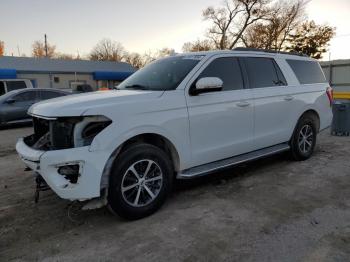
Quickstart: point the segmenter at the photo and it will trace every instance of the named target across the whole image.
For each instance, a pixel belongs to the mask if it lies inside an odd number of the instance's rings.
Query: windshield
[[[154,62],[136,72],[119,85],[116,89],[128,89],[151,90],[161,91],[166,90],[173,90],[177,88],[177,87],[191,70],[193,69],[204,56],[202,55],[187,55],[183,56],[177,56],[165,58]]]

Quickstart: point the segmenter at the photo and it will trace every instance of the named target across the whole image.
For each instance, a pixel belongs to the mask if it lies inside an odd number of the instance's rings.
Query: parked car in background
[[[87,84],[83,84],[81,85],[77,85],[75,89],[72,90],[73,93],[82,93],[91,92],[95,91],[91,85]]]
[[[1,79],[0,82],[0,96],[5,94],[11,91],[16,90],[28,88],[33,88],[32,82],[30,80],[26,79]]]
[[[30,106],[37,102],[53,98],[64,96],[71,93],[65,91],[53,89],[26,88],[28,89],[21,89],[8,92],[0,97],[0,125],[5,125],[9,124],[22,122],[31,121],[31,117],[27,113]]]
[[[30,108],[29,113],[33,116],[34,134],[17,141],[16,149],[26,165],[40,175],[55,192],[64,199],[77,200],[95,199],[93,203],[107,204],[113,212],[129,219],[136,219],[152,214],[162,205],[171,190],[174,179],[190,179],[238,164],[289,150],[295,160],[307,160],[314,151],[318,132],[330,125],[332,117],[332,91],[317,60],[299,55],[244,49],[233,51],[217,51],[182,54],[158,60],[139,70],[119,85],[116,91],[94,92],[57,99],[54,103],[44,101]]]

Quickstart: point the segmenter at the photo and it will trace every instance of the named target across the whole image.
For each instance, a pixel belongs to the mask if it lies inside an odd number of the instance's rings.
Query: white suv
[[[265,51],[233,50],[181,54],[158,60],[138,71],[118,86],[116,90],[75,95],[41,102],[31,107],[28,113],[33,116],[34,134],[19,140],[16,148],[24,163],[44,180],[61,198],[73,200],[97,200],[108,205],[112,211],[128,219],[140,218],[151,214],[162,205],[171,189],[173,178],[184,179],[193,178],[247,161],[288,150],[296,160],[304,160],[310,157],[315,147],[317,133],[330,125],[332,117],[331,106],[332,92],[317,61],[304,56],[269,52]]]

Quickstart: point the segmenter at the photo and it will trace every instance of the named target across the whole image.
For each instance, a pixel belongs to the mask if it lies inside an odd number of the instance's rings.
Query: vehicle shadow
[[[230,167],[224,170],[220,171],[207,175],[196,178],[190,179],[181,179],[183,180],[176,179],[174,185],[173,193],[190,190],[207,185],[216,185],[223,184],[227,182],[231,182],[238,181],[246,177],[258,175],[259,168],[260,169],[280,163],[283,161],[289,161],[290,157],[288,153],[284,152],[279,154],[256,160],[245,163],[232,167]]]
[[[289,153],[282,153],[280,154],[271,156],[229,168],[224,170],[200,177],[186,180],[181,180],[175,179],[172,193],[169,200],[179,193],[182,193],[194,191],[204,187],[215,185],[223,185],[240,181],[251,176],[259,176],[259,170],[263,170],[265,167],[274,166],[283,162],[289,161]],[[133,223],[133,221],[129,221],[111,213],[107,207],[100,208],[92,210],[83,210],[81,209],[85,202],[68,202],[66,206],[68,222],[71,226],[77,226],[82,225],[88,222],[90,223],[94,223],[94,221],[100,221],[104,218],[105,223],[109,223],[113,224],[117,221],[120,223]]]
[[[234,167],[228,168],[223,171],[217,172],[204,176],[186,180],[175,180],[172,194],[173,196],[179,193],[191,192],[207,186],[223,185],[240,181],[251,176],[259,176],[259,170],[262,170],[266,167],[273,166],[282,162],[290,161],[288,153],[282,153],[277,155],[271,156],[239,165]],[[48,192],[41,192],[40,200],[38,204],[34,204],[34,206],[40,206],[44,210],[50,210],[52,211],[54,206],[56,211],[61,217],[61,223],[70,228],[83,225],[87,223],[93,224],[97,224],[101,222],[101,218],[106,224],[113,224],[117,221],[120,223],[133,223],[113,214],[106,207],[90,210],[83,210],[82,208],[87,202],[82,202],[76,201],[72,202],[64,200],[58,198],[53,191],[49,190]]]
[[[31,121],[27,121],[29,122],[21,123],[12,124],[4,125],[0,125],[0,130],[7,130],[21,128],[25,127],[29,127],[33,126]]]

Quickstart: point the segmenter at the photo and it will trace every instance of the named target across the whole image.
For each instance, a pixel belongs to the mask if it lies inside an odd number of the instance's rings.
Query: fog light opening
[[[76,184],[78,180],[78,178],[80,174],[79,172],[80,168],[79,164],[69,164],[71,165],[66,165],[58,167],[58,173],[73,184]]]

